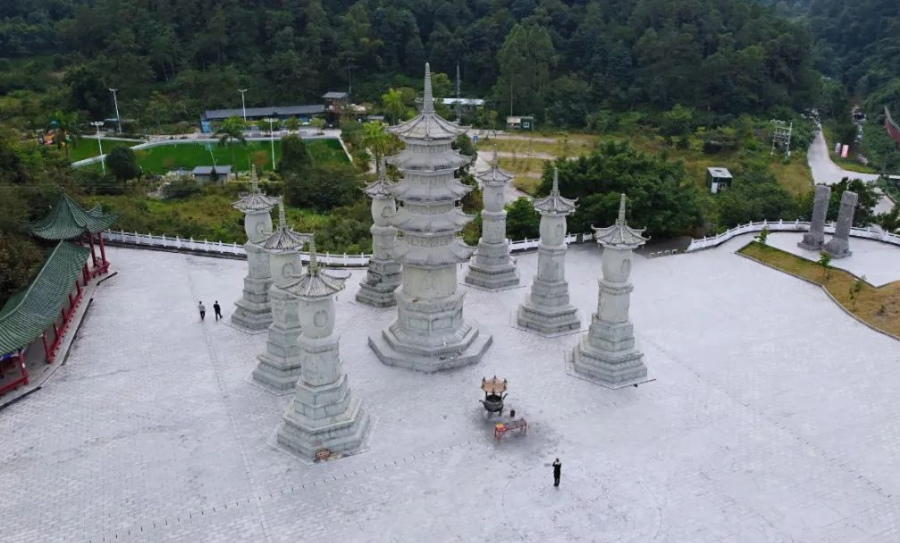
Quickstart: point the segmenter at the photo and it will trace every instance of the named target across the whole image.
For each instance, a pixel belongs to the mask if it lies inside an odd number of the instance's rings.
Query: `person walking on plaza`
[[[206,309],[202,301],[200,301],[198,305],[199,314],[200,314],[201,321],[204,321],[205,317]]]
[[[223,318],[221,311],[221,307],[216,299],[213,306],[216,320],[217,321],[221,318]]]
[[[553,466],[554,486],[558,487],[560,483],[561,469],[561,463],[559,459],[560,458],[556,458],[552,465]]]

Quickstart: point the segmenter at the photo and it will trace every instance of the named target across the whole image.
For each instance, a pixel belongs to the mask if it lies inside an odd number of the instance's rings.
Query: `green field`
[[[163,174],[179,168],[190,170],[197,166],[212,165],[214,156],[217,165],[236,165],[235,169],[239,171],[247,171],[251,162],[264,170],[272,170],[271,149],[269,141],[250,141],[245,144],[234,143],[234,161],[231,146],[214,143],[181,143],[154,147],[136,151],[138,162],[145,172],[151,174]],[[350,163],[339,141],[334,139],[323,139],[305,141],[314,164],[333,163]],[[95,140],[83,140],[79,142],[78,151],[84,154],[78,160],[99,154]],[[275,161],[279,161],[281,150],[281,141],[275,140]],[[104,142],[104,152],[108,153],[107,142]],[[70,149],[70,157],[74,156],[74,149]],[[99,164],[87,167],[99,168]],[[91,145],[93,143],[93,154],[91,154]]]
[[[76,144],[68,146],[69,158],[72,162],[75,162],[89,158],[99,156],[100,152],[97,139],[87,139],[83,138],[78,140]],[[136,141],[128,141],[104,140],[102,144],[103,146],[103,152],[107,154],[116,147],[125,146],[134,146],[140,143]]]

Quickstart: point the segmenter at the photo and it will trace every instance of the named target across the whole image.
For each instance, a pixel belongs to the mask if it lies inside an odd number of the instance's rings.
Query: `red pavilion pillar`
[[[108,264],[105,253],[105,249],[102,232],[99,232],[98,235],[99,246],[100,250],[102,263],[105,269]]]
[[[88,232],[87,234],[90,246],[91,252],[91,256],[94,268],[98,267],[97,266],[97,259],[95,251],[95,247],[92,233]]]

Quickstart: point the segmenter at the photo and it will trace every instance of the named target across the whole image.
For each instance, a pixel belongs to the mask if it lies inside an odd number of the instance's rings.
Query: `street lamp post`
[[[245,97],[245,93],[246,93],[248,89],[244,88],[246,89],[238,89],[238,91],[241,95],[242,101],[242,107],[243,119],[246,124],[247,119],[246,114]]]
[[[108,88],[113,95],[116,114],[117,128],[118,133],[121,134],[122,130],[121,129],[121,120],[117,103],[117,96],[116,94],[118,89],[114,88]]]
[[[90,123],[92,126],[96,127],[98,144],[99,148],[101,163],[102,172],[105,174],[105,158],[102,147],[102,141],[101,137],[100,128],[105,123],[102,121],[95,121]]]
[[[272,166],[273,170],[276,168],[275,163],[274,137],[274,124],[279,119],[270,117],[263,120],[270,124],[270,134],[271,152]]]

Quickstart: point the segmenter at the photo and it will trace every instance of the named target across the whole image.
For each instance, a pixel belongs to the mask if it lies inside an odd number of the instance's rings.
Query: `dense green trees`
[[[118,146],[113,149],[106,158],[106,164],[112,174],[118,181],[122,182],[139,177],[141,174],[141,170],[137,163],[137,159],[135,153],[130,147],[124,146]]]
[[[298,136],[294,135],[284,137],[281,141],[281,156],[278,165],[278,169],[284,177],[284,175],[301,174],[311,167],[312,163],[312,159],[306,146],[302,139]]]
[[[808,107],[820,85],[811,68],[813,46],[804,29],[753,0],[522,0],[512,1],[454,0],[374,2],[366,0],[275,2],[225,0],[211,4],[203,0],[33,0],[5,3],[0,9],[0,50],[15,61],[0,64],[0,94],[29,89],[40,94],[44,110],[79,111],[92,120],[113,115],[110,87],[118,87],[121,115],[139,120],[145,128],[197,117],[203,109],[239,106],[238,88],[249,88],[248,105],[300,102],[317,103],[324,91],[353,87],[354,100],[375,102],[391,88],[416,87],[426,59],[436,74],[453,74],[460,63],[464,94],[488,98],[488,108],[501,114],[533,114],[564,127],[584,126],[586,115],[603,109],[620,110],[643,104],[660,111],[671,110],[676,104],[717,115],[764,112],[775,106]],[[855,30],[836,35],[835,40],[875,40],[889,32],[880,27],[865,37]],[[412,103],[397,104],[393,97],[386,107],[392,122],[406,115]],[[864,83],[870,87],[900,70],[895,69]],[[826,13],[837,0],[815,0]],[[866,0],[864,4],[887,6],[891,0]]]
[[[630,201],[629,223],[636,227],[646,227],[648,235],[664,237],[682,235],[703,224],[699,190],[684,179],[686,175],[683,164],[639,152],[626,143],[607,142],[591,154],[574,160],[558,160],[552,165],[559,170],[560,191],[566,197],[579,199],[577,211],[570,217],[569,228],[571,232],[587,232],[592,225],[603,226],[612,224],[617,216],[620,194],[627,193]],[[552,183],[552,171],[548,168],[544,175],[540,189],[541,194],[548,194]]]

